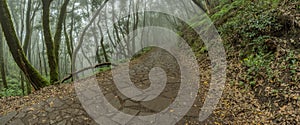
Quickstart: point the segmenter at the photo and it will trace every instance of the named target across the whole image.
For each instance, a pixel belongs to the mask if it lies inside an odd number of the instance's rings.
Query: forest
[[[203,124],[300,124],[300,1],[294,0],[151,0],[0,0],[0,124],[98,124],[102,125],[125,124],[182,124],[186,125]],[[198,86],[190,106],[182,116],[175,114],[179,111],[168,106],[176,102],[179,96],[185,80],[189,81],[187,85],[193,90],[193,85]],[[134,83],[133,88],[146,91],[154,87],[153,83],[165,83],[163,87],[157,87],[158,94],[155,99],[142,98],[146,101],[125,96],[137,92],[129,89],[120,89],[118,82],[124,82],[127,78]],[[93,107],[98,97],[93,95],[95,87],[93,83],[100,87],[104,97],[118,112],[115,114],[110,112],[100,117],[96,112],[104,111],[106,103],[101,103],[100,109]],[[205,112],[206,103],[205,98],[211,99],[211,111],[204,120],[200,121],[201,112]],[[137,116],[145,116],[156,115],[165,111],[173,116],[160,115],[152,121],[144,120]],[[119,112],[133,117],[125,122],[127,117],[118,116]],[[128,71],[127,75],[123,75],[122,71]]]

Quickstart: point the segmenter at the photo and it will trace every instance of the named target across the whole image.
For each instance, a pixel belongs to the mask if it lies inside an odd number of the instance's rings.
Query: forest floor
[[[202,122],[198,121],[199,112],[204,102],[209,85],[210,77],[210,60],[205,56],[198,58],[201,75],[201,88],[192,107],[189,111],[177,124],[183,124],[187,125],[194,124],[285,124],[296,124],[300,122],[300,98],[286,97],[274,100],[277,104],[267,101],[277,97],[267,95],[270,93],[263,93],[266,95],[257,96],[255,92],[248,89],[242,89],[238,86],[234,86],[230,84],[231,78],[236,76],[235,70],[240,66],[239,61],[233,60],[228,62],[228,79],[221,99],[216,109],[208,119]],[[74,84],[64,84],[60,85],[47,87],[30,95],[23,97],[8,97],[0,99],[0,124],[7,124],[18,125],[25,124],[59,124],[63,125],[76,124],[97,124],[87,113],[84,109],[75,91]],[[176,62],[173,57],[169,55],[165,52],[159,49],[154,49],[131,62],[130,66],[133,71],[131,75],[134,83],[140,88],[147,88],[150,84],[149,79],[146,78],[152,66],[164,66],[167,71],[169,81],[167,83],[168,88],[158,97],[162,103],[148,101],[147,103],[135,102],[121,95],[117,90],[113,83],[111,72],[109,71],[102,72],[96,75],[97,82],[102,89],[105,96],[113,106],[121,111],[134,115],[153,114],[158,112],[174,101],[179,86],[178,77],[178,66],[169,62]],[[112,122],[116,122],[114,116],[109,116],[100,120],[105,124]],[[91,77],[80,81],[83,85],[93,79]],[[294,90],[299,90],[299,86],[295,86]],[[266,96],[265,100],[260,99],[261,96]]]

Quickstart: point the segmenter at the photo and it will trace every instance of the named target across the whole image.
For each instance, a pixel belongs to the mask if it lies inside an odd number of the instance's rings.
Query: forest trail
[[[115,114],[120,112],[139,116],[155,114],[163,110],[173,112],[170,120],[181,116],[174,114],[181,110],[171,110],[165,107],[170,105],[178,95],[178,87],[187,88],[198,83],[200,87],[195,101],[191,108],[177,124],[182,125],[207,124],[232,124],[237,125],[259,124],[299,125],[300,119],[300,0],[294,0],[245,0],[211,0],[193,0],[192,4],[183,2],[173,2],[176,6],[162,0],[136,2],[130,0],[122,2],[114,2],[110,0],[88,0],[84,2],[65,0],[56,1],[42,0],[26,0],[22,2],[11,0],[0,0],[0,7],[0,35],[0,125],[45,124],[100,124],[109,125],[113,122],[122,121]],[[132,100],[124,96],[117,90],[113,76],[108,67],[104,67],[100,64],[115,64],[111,56],[115,55],[119,57],[129,55],[137,50],[136,46],[144,46],[146,41],[139,43],[140,38],[159,42],[161,40],[153,40],[159,35],[166,37],[165,33],[148,30],[143,30],[153,26],[170,30],[186,41],[193,51],[199,64],[200,82],[194,82],[195,84],[181,84],[179,77],[183,75],[190,76],[198,75],[198,72],[180,74],[179,71],[192,71],[188,68],[195,66],[192,60],[185,60],[184,54],[175,54],[188,65],[179,68],[176,60],[165,51],[157,48],[142,54],[137,54],[130,64],[130,78],[139,89],[146,89],[150,86],[151,74],[160,76],[167,75],[166,87],[156,87],[164,89],[163,93],[158,92],[152,95],[160,95],[152,101],[142,102]],[[208,53],[212,54],[203,37],[200,38],[197,29],[209,30],[202,34],[219,33],[226,52],[226,81],[222,96],[212,114],[203,122],[198,121],[199,113],[207,97],[212,80],[212,67],[219,65],[211,61]],[[69,75],[66,79],[77,73],[68,74],[72,72],[74,62],[78,63],[78,72],[87,74],[85,69],[90,70],[87,64],[100,63],[90,68],[98,67],[101,72],[72,83],[56,85],[62,76]],[[77,83],[88,90],[100,89],[108,102],[100,104],[99,108],[92,108],[94,99],[88,99],[98,91],[88,91],[88,94],[78,93],[77,88]],[[191,13],[195,16],[188,21],[184,21],[172,14],[148,12],[149,5],[160,5],[163,10],[170,10],[170,12],[183,12],[182,17]],[[86,103],[91,104],[90,109],[96,112],[101,111],[107,111],[96,121],[86,107]],[[191,12],[187,5],[193,5],[194,3],[203,10],[199,16],[195,15],[197,11],[196,5]],[[159,121],[168,121],[159,116],[149,122],[156,125]],[[164,70],[165,74],[151,72],[154,67],[159,67]],[[108,103],[118,110],[111,111],[104,108]],[[88,87],[91,82],[101,89]],[[125,67],[120,64],[116,71]],[[215,27],[218,32],[209,32]],[[139,124],[130,120],[128,124]],[[141,33],[135,34],[139,29],[143,29]],[[181,77],[192,81],[191,77]],[[141,9],[141,13],[132,13]],[[98,10],[96,14],[92,16],[94,10]],[[129,86],[123,86],[120,90],[125,89]],[[128,78],[121,75],[120,79]],[[128,91],[133,93],[140,97],[136,92]],[[216,41],[207,37],[211,42]],[[219,90],[212,87],[214,92]],[[208,16],[203,16],[203,11]],[[186,94],[187,99],[191,94]],[[180,104],[179,108],[185,107]],[[82,101],[83,96],[86,100]]]
[[[235,124],[250,123],[273,124],[277,122],[282,122],[297,123],[298,115],[292,115],[294,114],[298,114],[299,109],[295,109],[288,105],[284,105],[285,108],[275,109],[266,108],[268,104],[267,102],[260,101],[253,91],[241,91],[236,87],[227,83],[221,99],[217,107],[209,118],[202,122],[198,122],[199,113],[204,102],[209,85],[210,75],[209,60],[206,55],[203,55],[200,61],[198,58],[201,75],[200,89],[192,107],[184,117],[177,123],[178,125],[209,124]],[[0,99],[1,108],[0,117],[1,124],[19,125],[26,124],[53,124],[68,125],[97,124],[88,114],[84,109],[74,89],[74,84],[63,84],[58,86],[53,86],[47,87],[30,95],[21,98],[15,97]],[[175,100],[180,84],[178,77],[181,74],[177,74],[179,70],[176,64],[176,60],[165,51],[156,48],[130,62],[130,71],[131,79],[138,88],[144,89],[150,86],[149,78],[147,77],[151,68],[158,66],[162,67],[165,70],[169,80],[166,85],[165,90],[153,101],[149,101],[146,103],[132,101],[119,92],[114,84],[111,72],[109,71],[102,72],[96,75],[97,82],[106,98],[110,103],[112,105],[120,111],[133,115],[148,115],[154,114],[162,110]],[[114,122],[114,115],[106,119],[102,119],[102,123]],[[80,81],[83,85],[91,80],[91,78],[87,78]],[[283,119],[277,119],[278,112],[282,115]],[[295,105],[299,105],[299,102],[295,101],[290,101]]]
[[[51,86],[37,92],[39,94],[33,94],[23,98],[15,99],[5,99],[1,100],[2,107],[1,111],[6,111],[10,113],[0,112],[1,115],[0,120],[2,124],[20,125],[23,124],[58,124],[62,125],[77,124],[97,124],[87,113],[82,106],[80,101],[77,96],[73,84],[65,84],[58,86]],[[165,70],[168,79],[165,90],[155,99],[144,103],[131,100],[120,93],[114,84],[113,85],[112,75],[110,71],[103,72],[96,75],[99,86],[103,91],[106,98],[110,103],[112,105],[119,110],[125,113],[133,115],[147,115],[156,113],[161,111],[174,101],[177,95],[180,84],[179,67],[176,63],[176,59],[167,52],[158,48],[154,48],[149,52],[130,62],[130,71],[131,79],[138,88],[144,89],[150,87],[150,82],[148,75],[151,69],[155,67],[160,67]],[[200,108],[202,104],[201,97],[205,97],[198,95],[197,100],[187,114],[178,124],[196,122],[198,119]],[[80,81],[83,85],[87,81],[91,79],[88,78]],[[103,120],[104,123],[111,122],[108,118],[107,120]],[[50,93],[58,94],[56,95],[46,95]],[[157,103],[157,101],[163,102],[165,103]],[[36,102],[36,104],[32,105],[30,104]],[[110,119],[114,119],[113,115]],[[16,111],[12,110],[19,109]]]

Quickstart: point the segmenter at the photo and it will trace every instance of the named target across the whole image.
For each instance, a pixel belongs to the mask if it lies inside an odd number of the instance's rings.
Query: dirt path
[[[160,112],[171,104],[177,96],[180,85],[180,73],[179,66],[176,61],[176,59],[167,52],[161,49],[155,48],[155,49],[130,63],[130,75],[131,79],[138,88],[145,89],[150,86],[150,81],[148,75],[151,69],[155,67],[160,67],[165,71],[168,80],[165,89],[158,97],[153,100],[145,102],[134,101],[128,98],[119,92],[114,84],[113,85],[112,75],[110,71],[100,73],[96,75],[97,80],[99,85],[102,89],[106,98],[107,98],[111,105],[123,112],[132,115],[140,115],[142,116],[154,114]],[[26,106],[22,105],[13,106],[9,106],[10,104],[3,102],[7,109],[2,109],[4,110],[12,111],[4,115],[3,111],[0,120],[2,124],[13,124],[11,125],[19,124],[66,124],[97,124],[85,111],[76,95],[73,85],[61,85],[64,87],[58,88],[49,88],[57,91],[53,93],[56,93],[60,91],[69,91],[64,93],[60,93],[54,96],[47,98],[43,98],[44,93],[39,93],[41,97],[37,97],[33,95],[32,99],[36,99],[37,104]],[[202,104],[198,95],[197,100],[198,100],[190,111],[178,124],[182,124],[187,122],[197,121],[200,107]],[[10,102],[16,103],[20,103],[20,99],[16,99]],[[13,111],[15,107],[19,107],[18,111]],[[83,80],[79,83],[83,84],[87,81]],[[104,119],[103,122],[107,123],[108,121]],[[30,101],[30,96],[28,97]],[[40,99],[44,101],[39,101]]]
[[[277,121],[277,112],[273,112],[266,107],[266,103],[259,102],[252,90],[250,91],[245,90],[241,91],[238,87],[227,84],[219,104],[217,108],[211,116],[206,120],[202,122],[198,122],[198,116],[204,101],[207,90],[209,86],[210,74],[209,60],[205,57],[198,59],[200,68],[201,76],[200,89],[192,107],[184,117],[176,124],[180,125],[201,124],[271,124],[282,123],[293,124],[299,122],[299,110],[296,105],[292,106],[287,105],[280,113],[282,118],[281,121]],[[20,98],[12,98],[0,99],[1,108],[0,117],[0,123],[3,124],[20,125],[25,124],[51,124],[68,125],[97,124],[88,114],[84,109],[77,96],[73,84],[65,84],[58,86],[51,86],[26,97]],[[119,92],[114,84],[111,72],[109,71],[103,72],[96,75],[97,83],[102,90],[104,95],[111,105],[126,114],[142,116],[154,114],[163,110],[171,104],[177,96],[180,85],[180,77],[179,68],[174,57],[167,52],[159,49],[154,49],[143,56],[135,60],[130,63],[130,77],[137,87],[144,90],[150,86],[150,82],[148,75],[152,68],[157,67],[161,67],[166,73],[168,81],[164,90],[158,97],[151,101],[143,102],[135,101],[128,98]],[[102,124],[109,124],[112,122],[118,123],[116,114],[102,119]],[[83,85],[91,79],[79,81]],[[234,66],[230,66],[229,72],[234,71]],[[228,81],[229,84],[232,77],[230,75]],[[155,124],[157,122],[152,120],[151,124]],[[128,121],[127,124],[133,124]],[[290,114],[283,114],[288,112]],[[234,64],[232,61],[230,64]]]

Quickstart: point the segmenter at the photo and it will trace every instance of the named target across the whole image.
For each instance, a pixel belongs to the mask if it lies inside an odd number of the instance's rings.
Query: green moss
[[[102,67],[97,70],[100,72],[104,72],[112,69],[111,68],[110,66],[104,66],[106,67]]]

